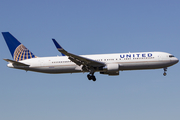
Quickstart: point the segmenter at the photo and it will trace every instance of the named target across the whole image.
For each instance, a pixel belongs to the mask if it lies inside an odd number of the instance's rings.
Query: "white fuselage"
[[[141,52],[139,53],[124,53],[110,54],[106,54],[86,55],[80,55],[80,56],[105,63],[105,65],[112,64],[118,64],[119,66],[119,70],[131,70],[148,69],[152,69],[165,68],[173,65],[177,63],[179,60],[175,57],[168,53],[162,52]],[[81,66],[76,65],[75,63],[68,59],[68,56],[59,56],[55,57],[41,57],[23,60],[18,62],[24,63],[29,65],[31,66],[16,66],[11,63],[8,64],[8,67],[19,69],[22,69],[28,71],[32,71],[46,73],[68,73],[85,72],[89,72],[87,71],[83,71]],[[106,66],[103,66],[103,68],[99,68],[95,69],[95,72],[106,72],[107,70]]]

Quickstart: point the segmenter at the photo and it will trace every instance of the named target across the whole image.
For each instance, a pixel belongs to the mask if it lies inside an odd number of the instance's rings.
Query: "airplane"
[[[174,55],[164,52],[147,52],[123,53],[105,54],[83,55],[76,55],[68,52],[60,46],[60,45],[55,39],[51,39],[55,45],[57,49],[62,55],[63,56],[49,57],[39,57],[35,55],[15,38],[15,37],[8,32],[2,32],[2,34],[4,38],[12,56],[13,60],[7,59],[3,59],[8,62],[7,66],[10,68],[21,69],[21,70],[38,72],[45,73],[53,74],[64,73],[70,73],[89,72],[89,74],[87,74],[87,78],[90,80],[96,81],[96,77],[94,75],[95,72],[100,72],[100,74],[103,74],[111,76],[119,75],[119,71],[133,70],[154,69],[159,69],[163,67],[164,71],[163,75],[166,76],[167,67],[169,67],[179,62],[179,61]]]

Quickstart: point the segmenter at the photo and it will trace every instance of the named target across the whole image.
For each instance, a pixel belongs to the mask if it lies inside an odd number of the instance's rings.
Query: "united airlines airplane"
[[[158,69],[163,68],[164,70],[164,74],[163,72],[164,77],[166,75],[167,67],[169,67],[177,63],[178,63],[179,60],[171,54],[163,52],[148,52],[126,53],[106,54],[84,55],[76,55],[68,52],[60,46],[56,40],[52,39],[55,45],[59,52],[61,52],[62,56],[50,57],[38,57],[35,55],[22,44],[13,36],[8,32],[2,32],[2,34],[6,42],[11,54],[13,58],[13,60],[7,59],[3,59],[9,63],[7,66],[11,68],[20,69],[27,71],[32,71],[37,72],[54,74],[61,73],[68,73],[89,72],[89,73],[86,77],[90,80],[96,81],[96,77],[94,75],[95,72],[100,72],[100,74],[115,75],[119,75],[119,71],[130,70],[154,69]]]

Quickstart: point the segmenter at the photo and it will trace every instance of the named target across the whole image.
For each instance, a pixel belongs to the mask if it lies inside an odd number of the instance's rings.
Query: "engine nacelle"
[[[103,68],[105,70],[102,72],[100,72],[100,74],[104,74],[113,75],[119,75],[119,66],[120,68],[119,64],[107,64],[107,66]]]

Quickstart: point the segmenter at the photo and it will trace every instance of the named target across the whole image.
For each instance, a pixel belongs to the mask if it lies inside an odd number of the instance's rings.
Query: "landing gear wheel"
[[[91,80],[91,75],[89,73],[87,76],[88,80]]]
[[[166,76],[167,75],[166,70],[167,72],[167,68],[163,68],[164,70],[164,71],[163,75]]]
[[[163,73],[164,76],[168,75],[166,74],[168,73]]]
[[[90,73],[87,75],[87,78],[90,80],[96,81],[96,77],[94,75],[95,69],[94,68],[90,66],[88,69]]]
[[[96,77],[93,75],[88,74],[87,76],[88,80],[91,80],[96,81]]]
[[[95,76],[91,76],[93,81],[96,81],[96,77]]]

